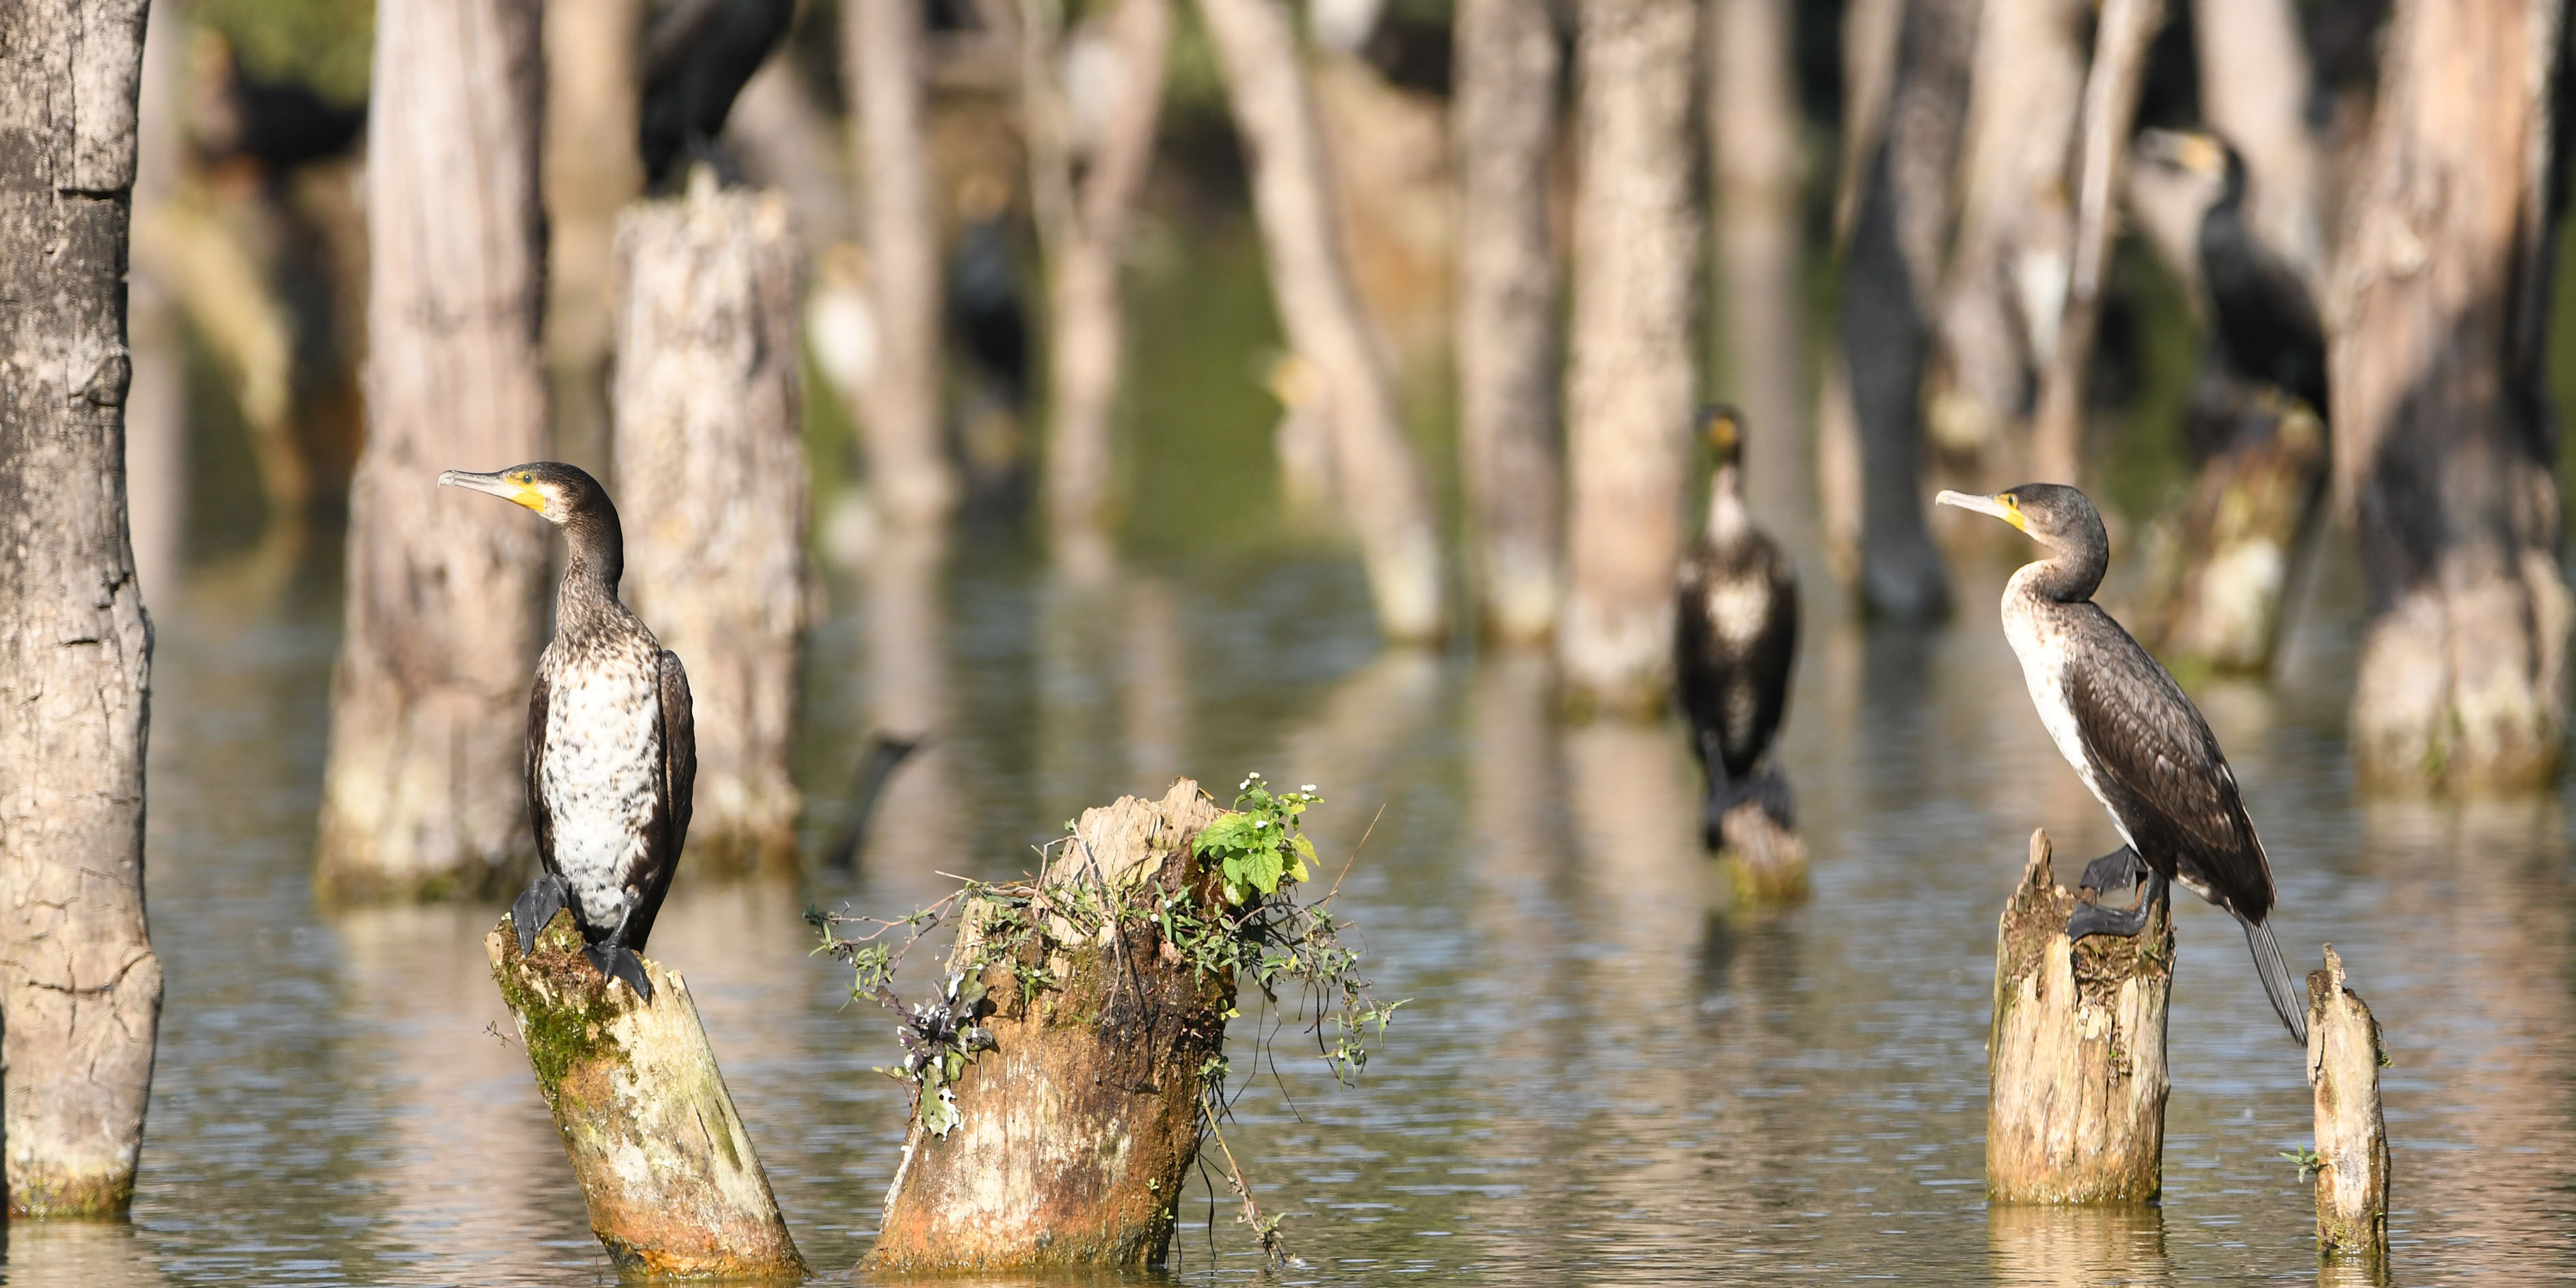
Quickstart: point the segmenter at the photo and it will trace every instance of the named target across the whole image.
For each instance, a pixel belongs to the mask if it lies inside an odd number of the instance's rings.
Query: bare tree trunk
[[[1904,13],[1904,0],[1849,0],[1843,23],[1844,128],[1837,170],[1833,231],[1837,259],[1850,256],[1860,201],[1886,124],[1886,101],[1894,80],[1897,40]],[[1817,497],[1825,559],[1831,574],[1848,588],[1861,585],[1864,498],[1859,431],[1850,370],[1838,345],[1824,353],[1815,410]]]
[[[1962,208],[1957,243],[1941,298],[1925,407],[1926,425],[1946,481],[1985,492],[2019,477],[2027,456],[2026,410],[2038,373],[2054,349],[2073,234],[2073,215],[2064,195],[2085,78],[2084,30],[2092,7],[2083,0],[1990,0],[1979,29],[1961,169]]]
[[[2250,174],[2245,213],[2263,242],[2314,278],[2321,268],[2319,150],[2307,124],[2313,77],[2295,0],[2191,0],[2204,120],[2238,149]]]
[[[687,666],[700,724],[691,859],[698,871],[794,870],[799,799],[790,768],[807,576],[804,554],[806,498],[795,299],[801,259],[783,196],[717,191],[712,171],[699,169],[682,201],[639,204],[621,218],[616,247],[618,318],[615,407],[617,495],[631,518],[627,546],[629,603]]]
[[[166,606],[175,601],[181,573],[187,486],[187,437],[186,358],[175,285],[138,255],[129,266],[128,322],[133,376],[126,404],[125,466],[130,530],[138,582],[148,602]],[[146,44],[137,109],[138,157],[132,203],[138,228],[170,204],[185,157],[180,136],[186,25],[170,16],[178,11],[166,2]]]
[[[1883,126],[1858,176],[1839,327],[1856,439],[1860,502],[1859,590],[1866,610],[1895,620],[1927,620],[1947,614],[1947,577],[1924,517],[1921,392],[1933,302],[1950,232],[1953,179],[1962,138],[1978,6],[1971,0],[1910,0],[1900,21]]]
[[[1252,200],[1262,232],[1272,288],[1289,344],[1321,374],[1341,501],[1359,539],[1382,632],[1400,642],[1436,641],[1446,630],[1445,594],[1433,503],[1397,416],[1386,363],[1358,301],[1334,217],[1324,139],[1289,13],[1280,0],[1199,0],[1199,8],[1226,80],[1232,115],[1252,160]]]
[[[1024,118],[1039,231],[1047,258],[1049,401],[1046,451],[1048,509],[1060,563],[1097,574],[1110,563],[1106,528],[1111,497],[1112,421],[1124,358],[1124,312],[1121,283],[1134,204],[1153,157],[1173,23],[1172,0],[1122,0],[1103,20],[1103,44],[1116,58],[1117,75],[1091,139],[1068,138],[1071,115],[1062,83],[1061,0],[1023,0]]]
[[[1558,404],[1557,268],[1549,227],[1549,162],[1556,131],[1561,51],[1556,21],[1544,0],[1459,0],[1455,17],[1453,140],[1460,184],[1455,353],[1462,471],[1473,524],[1473,571],[1484,627],[1505,643],[1542,643],[1556,627],[1562,592],[1558,561],[1561,473],[1555,439]]]
[[[1757,518],[1792,551],[1806,551],[1814,545],[1815,448],[1801,393],[1806,373],[1803,247],[1800,224],[1801,120],[1794,96],[1791,9],[1788,0],[1715,0],[1711,10],[1711,91],[1708,106],[1720,299],[1737,400],[1750,419],[1748,495]]]
[[[2570,596],[2557,561],[2561,526],[2555,477],[2556,435],[2542,379],[2556,212],[2550,189],[2558,154],[2552,124],[2565,13],[2559,0],[2403,0],[2389,28],[2378,105],[2338,269],[2339,325],[2330,342],[2336,489],[2339,503],[2357,509],[2372,597],[2352,713],[2353,743],[2366,776],[2398,782],[2540,788],[2554,777],[2564,736]]]
[[[2148,51],[2164,20],[2164,0],[2105,0],[2097,25],[2095,49],[2084,92],[2082,155],[2076,193],[2077,217],[2066,298],[2052,354],[2043,377],[2033,433],[2031,474],[2039,480],[2078,483],[2087,403],[2087,377],[2094,347],[2109,249],[2118,228],[2114,194],[2120,190]]]
[[[611,300],[612,247],[620,211],[645,183],[636,140],[640,109],[643,0],[553,0],[545,26],[544,197],[548,222],[546,347],[552,383],[559,457],[607,478],[610,462],[609,355],[614,324]]]
[[[744,86],[727,119],[723,138],[728,151],[740,160],[753,183],[782,191],[797,219],[799,236],[811,255],[858,236],[853,200],[855,190],[838,137],[839,124],[826,118],[796,57],[771,57]]]
[[[125,285],[146,10],[143,0],[29,0],[0,13],[0,278],[0,426],[0,890],[0,1067],[5,1067],[6,1173],[11,1214],[113,1215],[129,1204],[147,1107],[163,981],[145,924],[143,844],[151,630],[135,580],[126,516],[124,406],[130,380]]]
[[[548,455],[547,404],[538,331],[544,293],[538,150],[542,66],[538,9],[512,0],[386,0],[377,10],[366,204],[372,258],[367,371],[368,439],[351,484],[344,639],[336,673],[319,830],[317,882],[327,899],[471,897],[505,890],[532,856],[520,763],[527,685],[543,632],[548,553],[542,525],[509,521],[436,493],[440,468],[499,468]]]
[[[2316,1206],[2320,1254],[2340,1253],[2380,1262],[2387,1254],[2387,1211],[2391,1166],[2381,1102],[2380,1069],[2387,1061],[2382,1032],[2361,996],[2348,988],[2342,961],[2329,943],[2324,950],[2324,967],[2308,974],[2308,1074],[2312,1087],[2316,1166]]]
[[[1683,481],[1691,458],[1690,428],[1697,362],[1695,273],[1702,219],[1692,181],[1692,109],[1699,12],[1692,0],[1595,0],[1580,9],[1578,111],[1582,160],[1574,211],[1573,289],[1568,386],[1569,593],[1559,648],[1570,697],[1578,704],[1634,715],[1661,711],[1669,688],[1673,581],[1685,534]]]
[[[858,122],[856,160],[879,352],[859,409],[874,491],[884,513],[900,527],[943,523],[959,499],[959,483],[947,450],[943,413],[943,266],[924,138],[926,56],[922,6],[912,0],[843,0],[844,64]]]

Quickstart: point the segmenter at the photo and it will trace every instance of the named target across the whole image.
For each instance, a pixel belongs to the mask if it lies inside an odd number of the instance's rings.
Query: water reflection
[[[1994,1283],[2012,1288],[2093,1288],[2109,1284],[2160,1285],[2172,1283],[2162,1209],[2152,1206],[2059,1207],[2000,1205],[1988,1210]]]

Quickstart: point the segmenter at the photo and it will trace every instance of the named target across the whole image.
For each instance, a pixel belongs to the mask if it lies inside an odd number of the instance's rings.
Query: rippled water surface
[[[2122,1212],[1989,1212],[1980,1189],[1993,925],[2032,826],[2047,825],[2067,856],[2109,849],[2109,826],[2044,739],[1992,617],[1990,576],[1951,629],[1866,633],[1831,619],[1810,630],[1786,750],[1813,856],[1814,902],[1782,913],[1735,911],[1694,839],[1694,771],[1675,728],[1560,724],[1544,667],[1525,658],[1381,654],[1354,571],[1324,555],[1129,566],[1104,587],[1069,588],[1008,546],[969,536],[948,552],[887,551],[870,580],[835,582],[813,654],[804,767],[815,847],[836,829],[859,740],[878,719],[932,723],[937,749],[899,776],[860,872],[802,885],[681,883],[662,919],[653,954],[690,977],[730,1083],[800,1245],[821,1273],[842,1278],[868,1246],[905,1114],[885,1013],[847,1002],[844,970],[809,954],[808,903],[895,913],[937,896],[941,872],[1006,876],[1078,809],[1188,773],[1224,785],[1253,768],[1326,789],[1314,826],[1333,868],[1376,820],[1339,897],[1364,932],[1382,995],[1411,999],[1358,1088],[1337,1090],[1291,1028],[1228,1133],[1305,1262],[1286,1281],[2029,1283],[2315,1281],[2309,1195],[2279,1154],[2311,1140],[2301,1058],[2265,1007],[2235,927],[2197,901],[2182,908],[2163,1205]],[[495,908],[320,912],[307,884],[337,603],[326,567],[279,582],[208,569],[159,602],[149,868],[153,931],[170,981],[148,1138],[131,1226],[14,1226],[7,1238],[9,1282],[89,1287],[164,1282],[574,1284],[612,1279],[482,959]],[[2199,696],[2236,764],[2280,878],[2280,938],[2295,960],[2334,940],[2390,1033],[2387,1109],[2397,1168],[2394,1281],[2524,1283],[2576,1276],[2570,841],[2566,797],[2518,804],[2386,804],[2356,799],[2339,739],[2350,668],[2348,614],[2330,571],[2278,685],[2202,686]],[[1173,1273],[1192,1282],[1258,1273],[1241,1229],[1194,1187]]]

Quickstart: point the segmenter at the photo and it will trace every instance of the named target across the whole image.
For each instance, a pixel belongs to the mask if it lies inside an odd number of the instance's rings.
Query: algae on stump
[[[521,957],[514,926],[507,916],[486,938],[487,954],[585,1195],[592,1227],[623,1275],[802,1278],[806,1271],[716,1064],[684,978],[647,959],[642,963],[656,993],[649,1004],[624,987],[612,987],[581,955],[581,938],[565,912],[543,929],[534,953]]]
[[[2053,879],[2046,833],[2034,831],[2024,878],[2001,917],[1989,1052],[1990,1092],[1986,1162],[1987,1196],[1998,1203],[2145,1202],[2159,1197],[2164,1109],[2169,1088],[2165,1054],[2167,1006],[2175,946],[2168,906],[2135,938],[2095,936],[2071,945],[2064,928],[2078,901]]]
[[[1796,833],[1780,826],[1758,803],[1747,803],[1731,808],[1720,821],[1724,845],[1719,861],[1739,904],[1801,903],[1811,895],[1805,846]]]
[[[2386,1061],[2381,1031],[2361,997],[2345,987],[2345,973],[2339,956],[2329,944],[2324,950],[2324,968],[2309,974],[2308,1075],[2313,1088],[2316,1167],[2315,1201],[2320,1253],[2347,1252],[2371,1259],[2385,1257],[2390,1160],[2381,1105],[2379,1070]]]

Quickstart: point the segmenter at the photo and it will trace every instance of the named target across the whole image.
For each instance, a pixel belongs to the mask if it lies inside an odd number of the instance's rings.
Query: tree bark
[[[739,158],[753,184],[783,191],[797,222],[797,232],[811,254],[854,239],[859,234],[853,206],[854,188],[838,137],[839,125],[826,117],[796,57],[772,57],[745,84],[728,117],[722,139],[729,153]]]
[[[655,998],[644,1003],[632,989],[611,985],[586,959],[567,913],[540,932],[535,953],[521,957],[516,930],[507,916],[484,939],[486,955],[582,1190],[594,1232],[623,1276],[802,1280],[811,1274],[794,1244],[718,1067],[685,979],[647,958],[644,964]]]
[[[713,173],[701,168],[682,200],[639,204],[621,218],[616,247],[618,318],[615,411],[616,494],[628,519],[627,584],[630,605],[687,665],[700,725],[690,858],[698,871],[795,870],[799,798],[790,766],[806,599],[804,458],[801,437],[801,371],[795,312],[801,258],[783,196],[717,191]]]
[[[1578,29],[1580,173],[1575,201],[1567,445],[1569,482],[1568,597],[1558,651],[1573,702],[1617,713],[1646,714],[1661,710],[1669,688],[1673,582],[1684,539],[1684,480],[1691,458],[1691,413],[1697,381],[1696,280],[1702,218],[1692,183],[1692,110],[1700,12],[1690,0],[1596,0],[1581,7]]]
[[[1883,123],[1873,128],[1877,141],[1859,170],[1839,327],[1853,417],[1860,505],[1859,575],[1862,604],[1873,614],[1900,621],[1930,620],[1947,614],[1948,580],[1924,518],[1921,393],[1933,302],[1952,222],[1952,191],[1968,96],[1977,7],[1971,0],[1911,0],[1900,20]]]
[[[88,1215],[121,1213],[130,1201],[149,1093],[163,977],[145,926],[143,846],[151,629],[137,586],[127,526],[124,407],[130,379],[125,286],[146,10],[143,0],[29,0],[0,13],[0,301],[0,453],[0,890],[0,1067],[6,1067],[1,1127],[11,1214]]]
[[[2539,789],[2554,779],[2565,731],[2570,595],[2557,561],[2561,520],[2555,475],[2556,436],[2542,379],[2555,221],[2551,184],[2558,150],[2551,130],[2565,14],[2558,0],[2405,1],[2391,19],[2374,123],[2343,244],[2330,349],[2337,502],[2357,512],[2372,599],[2352,711],[2353,742],[2364,776],[2389,783]]]
[[[147,603],[174,603],[181,573],[187,490],[188,407],[185,339],[180,324],[176,284],[138,253],[129,264],[128,324],[133,374],[126,405],[125,465],[130,529],[138,583]],[[172,202],[184,156],[180,134],[186,26],[166,19],[147,37],[137,106],[137,170],[132,195],[135,228],[144,227]]]
[[[2346,987],[2342,960],[2329,944],[2324,951],[2325,968],[2309,973],[2308,1074],[2314,1094],[2314,1129],[2317,1160],[2315,1203],[2320,1251],[2355,1254],[2367,1260],[2385,1259],[2387,1251],[2386,1219],[2390,1177],[2390,1158],[2382,1112],[2379,1071],[2387,1058],[2380,1028],[2360,996]]]
[[[1557,268],[1549,227],[1549,163],[1556,132],[1561,43],[1555,19],[1544,0],[1459,0],[1455,17],[1453,137],[1460,186],[1455,351],[1462,472],[1473,525],[1474,579],[1485,629],[1507,644],[1540,644],[1554,631],[1562,597],[1559,565],[1561,471],[1555,439],[1558,404]]]
[[[1234,979],[1205,974],[1170,946],[1152,921],[1132,916],[1085,936],[1049,908],[1050,895],[1069,908],[1185,890],[1200,900],[1213,896],[1193,839],[1221,813],[1192,780],[1180,779],[1159,803],[1131,797],[1083,813],[1072,842],[1023,893],[1040,931],[1010,948],[1011,958],[976,972],[992,1011],[979,1021],[994,1040],[953,1083],[955,1126],[933,1135],[917,1107],[867,1270],[1020,1269],[1042,1266],[1147,1266],[1162,1261],[1176,1225],[1176,1196],[1198,1148],[1202,1067],[1221,1053]],[[967,972],[999,929],[999,901],[970,895],[950,970]],[[1042,970],[1048,985],[1025,992],[1020,976]]]
[[[2248,222],[2265,244],[2315,279],[2321,267],[2319,150],[2307,123],[2314,76],[2294,0],[2192,0],[2193,33],[2200,72],[2202,115],[2208,124],[2235,146],[2246,162],[2249,180],[2246,202]]]
[[[1106,531],[1111,508],[1112,420],[1123,369],[1125,322],[1122,282],[1134,204],[1150,168],[1159,123],[1173,19],[1172,0],[1121,0],[1102,21],[1104,46],[1116,57],[1117,74],[1092,139],[1071,139],[1068,97],[1062,84],[1061,0],[1023,0],[1023,112],[1039,232],[1047,261],[1048,354],[1047,499],[1057,558],[1069,568],[1097,576],[1110,562]]]
[[[2175,945],[2168,908],[2153,915],[2143,933],[2130,939],[2098,935],[2073,946],[2064,931],[2078,900],[2053,881],[2047,835],[2033,832],[2025,874],[2002,916],[1989,1047],[1990,1092],[1986,1158],[1987,1196],[1994,1203],[2151,1202],[2161,1192],[2161,1149],[2169,1082],[2164,1048]]]
[[[1748,494],[1756,519],[1793,553],[1811,549],[1815,539],[1815,446],[1801,392],[1806,379],[1803,241],[1801,233],[1801,119],[1795,99],[1791,7],[1787,0],[1715,0],[1710,13],[1711,81],[1708,114],[1715,205],[1716,265],[1727,354],[1737,398],[1749,419]]]
[[[2226,449],[2202,466],[2179,522],[2177,568],[2148,638],[2158,655],[2174,666],[2194,664],[2229,673],[2259,675],[2268,672],[2284,631],[2292,575],[2322,506],[2328,464],[2326,429],[2310,408],[2284,406],[2285,399],[2261,396],[2230,381],[2232,405],[2208,410],[2229,420]]]
[[[436,493],[440,468],[495,469],[548,456],[547,403],[539,338],[545,253],[537,156],[542,70],[538,8],[509,0],[387,0],[377,8],[366,204],[372,258],[366,387],[370,431],[351,486],[344,637],[335,680],[319,829],[317,882],[327,899],[474,897],[501,893],[522,876],[534,849],[526,821],[521,756],[528,682],[544,629],[548,533]]]
[[[1396,412],[1387,365],[1359,303],[1334,215],[1324,137],[1289,13],[1280,0],[1199,0],[1199,8],[1225,78],[1232,115],[1250,156],[1253,205],[1262,232],[1270,281],[1288,343],[1320,373],[1342,506],[1358,536],[1381,629],[1392,641],[1428,643],[1446,632],[1445,592],[1433,503]]]
[[[888,520],[901,527],[943,524],[957,502],[960,486],[945,441],[943,407],[943,263],[924,138],[926,54],[922,6],[909,0],[843,0],[844,64],[857,119],[855,156],[878,348],[859,408],[873,489]]]
[[[2095,48],[2084,91],[2082,152],[2076,194],[2076,223],[2066,296],[2053,350],[2042,380],[2034,427],[2031,472],[2039,480],[2078,484],[2087,404],[2087,378],[2095,344],[2109,250],[2118,228],[2114,197],[2122,182],[2148,51],[2164,20],[2164,0],[2105,0],[2096,28]]]
[[[554,392],[558,456],[605,479],[610,467],[609,360],[614,323],[611,289],[613,246],[620,210],[642,190],[645,180],[638,148],[619,144],[638,138],[644,0],[554,0],[545,23],[544,198],[548,222],[546,348]]]

